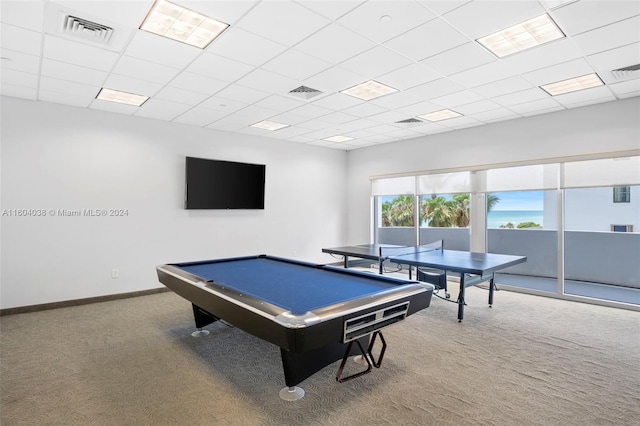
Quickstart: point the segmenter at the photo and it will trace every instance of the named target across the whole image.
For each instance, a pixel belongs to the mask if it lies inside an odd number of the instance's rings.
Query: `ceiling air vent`
[[[640,64],[636,64],[634,65],[629,66],[622,68],[617,69],[611,71],[612,75],[617,79],[621,79],[626,78],[637,75],[637,74],[640,70]]]
[[[290,95],[307,100],[324,93],[320,91],[306,86],[301,86],[294,89],[289,92]]]
[[[113,34],[113,29],[110,27],[70,15],[66,15],[62,24],[62,32],[68,35],[70,35],[84,38],[94,42],[108,44]]]
[[[415,125],[419,123],[421,123],[424,121],[414,118],[408,118],[410,119],[400,120],[402,121],[397,121],[396,124],[399,124],[407,126]]]

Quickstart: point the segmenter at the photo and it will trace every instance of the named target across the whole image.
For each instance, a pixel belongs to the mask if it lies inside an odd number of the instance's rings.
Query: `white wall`
[[[640,97],[628,99],[475,127],[355,150],[348,153],[348,178],[347,182],[348,230],[347,238],[343,243],[362,243],[370,240],[371,221],[363,218],[370,218],[370,177],[378,175],[413,172],[439,169],[458,168],[585,155],[640,149]]]
[[[1,217],[1,244],[2,242],[0,308],[6,308],[135,291],[161,287],[155,274],[155,266],[163,263],[263,253],[320,262],[327,261],[320,248],[338,244],[346,234],[346,152],[245,135],[235,134],[141,118],[39,102],[2,97],[1,164],[1,209],[128,209],[128,217]],[[266,164],[265,210],[189,211],[183,209],[185,156],[191,156]],[[111,279],[111,269],[119,269],[120,279]]]

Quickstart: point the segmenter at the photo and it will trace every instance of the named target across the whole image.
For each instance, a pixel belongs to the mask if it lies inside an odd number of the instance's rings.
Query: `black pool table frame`
[[[333,274],[348,274],[354,276],[365,276],[369,279],[391,283],[393,287],[372,295],[327,306],[299,315],[295,315],[283,308],[187,272],[174,264],[158,266],[157,271],[159,281],[176,293],[192,303],[196,328],[201,328],[217,320],[221,320],[280,347],[286,385],[291,388],[333,362],[346,357],[345,351],[349,348],[351,354],[357,355],[356,347],[367,347],[371,335],[381,329],[429,306],[433,289],[429,284],[399,280],[391,277],[362,273],[335,267],[314,264],[264,255],[247,257],[246,259],[258,257],[276,261],[294,263],[302,266],[322,269],[329,279]],[[378,320],[363,326],[358,319],[376,313]],[[346,329],[350,321],[362,329],[349,334]],[[205,261],[201,263],[236,260],[243,258]],[[398,314],[399,306],[406,305],[404,314]],[[382,318],[389,312],[389,319]]]

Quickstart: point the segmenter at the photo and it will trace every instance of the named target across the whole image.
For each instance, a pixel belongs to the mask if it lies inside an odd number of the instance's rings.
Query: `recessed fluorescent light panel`
[[[392,93],[398,90],[390,87],[373,80],[371,80],[361,84],[344,90],[340,92],[366,101]]]
[[[419,116],[419,117],[427,120],[433,122],[440,121],[453,118],[462,116],[463,115],[448,109],[444,109],[442,110],[436,111]]]
[[[333,142],[344,142],[349,141],[355,139],[351,137],[349,137],[338,135],[327,138],[326,138],[322,140]]]
[[[540,86],[545,91],[552,96],[560,95],[594,87],[600,86],[604,84],[596,73],[586,75]]]
[[[203,49],[205,48],[225,30],[229,27],[229,25],[183,7],[164,0],[157,0],[154,4],[141,26],[140,29],[191,45]]]
[[[149,99],[149,97],[115,90],[112,89],[102,88],[96,97],[96,99],[120,103],[131,105],[139,107],[140,106]]]
[[[476,40],[495,55],[500,58],[564,37],[565,36],[548,14],[544,14],[537,17]]]
[[[264,120],[264,121],[259,122],[252,125],[250,127],[260,128],[262,129],[274,131],[277,130],[287,127],[289,127],[289,125]]]

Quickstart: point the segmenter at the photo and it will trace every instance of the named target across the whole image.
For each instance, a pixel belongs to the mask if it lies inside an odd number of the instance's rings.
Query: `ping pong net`
[[[384,274],[384,263],[391,258],[396,258],[405,255],[411,255],[439,250],[443,250],[443,240],[438,240],[431,243],[417,246],[381,246],[379,249],[379,273]],[[447,293],[446,271],[432,268],[416,267],[416,280],[423,281],[435,285],[437,289],[444,289]],[[397,268],[394,272],[398,272],[402,270],[402,263],[396,263]],[[409,279],[411,279],[412,271],[411,265],[409,268]]]
[[[436,250],[443,250],[443,240],[439,240],[428,244],[415,246],[379,246],[379,259],[382,263],[391,257],[397,257],[410,254],[414,254],[433,251]]]

